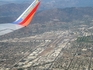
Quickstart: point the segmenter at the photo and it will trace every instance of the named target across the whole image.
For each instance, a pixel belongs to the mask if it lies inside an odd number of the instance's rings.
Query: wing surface
[[[15,30],[22,28],[23,26],[10,23],[5,23],[7,24],[0,24],[0,36],[14,31]]]

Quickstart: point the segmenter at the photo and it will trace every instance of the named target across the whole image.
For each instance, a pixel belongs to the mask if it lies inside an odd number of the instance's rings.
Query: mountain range
[[[75,25],[79,25],[81,24],[80,21],[84,22],[84,24],[87,24],[93,20],[93,7],[71,7],[69,8],[59,8],[44,10],[40,10],[40,8],[39,8],[34,17],[31,23],[32,24],[27,27],[27,28],[21,29],[21,32],[20,30],[14,34],[13,32],[10,36],[11,38],[11,36],[13,37],[17,37],[15,36],[20,37],[21,35],[21,37],[33,35],[34,33],[38,33],[39,30],[39,34],[40,33],[51,30],[59,28],[69,28],[67,27]],[[27,8],[28,4],[18,4],[10,3],[12,4],[8,4],[6,5],[0,6],[0,23],[12,22],[17,19],[20,14]],[[24,34],[25,30],[26,29],[27,34],[26,35]],[[0,38],[5,38],[5,36],[7,37],[7,35],[6,35],[2,37]]]
[[[67,21],[68,19],[68,21],[72,19],[78,19],[76,18],[80,19],[83,18],[83,15],[87,15],[92,17],[93,16],[92,12],[93,14],[93,7],[73,7],[69,8],[65,8],[61,9],[63,8],[58,8],[46,10],[40,10],[40,8],[38,9],[37,14],[36,16],[35,14],[35,18],[39,18],[34,20],[37,20],[39,22],[41,18],[42,20],[40,21],[45,20],[45,21],[48,20],[52,20],[50,18],[54,17],[59,19],[63,21]],[[29,4],[25,3],[26,4],[18,4],[10,3],[12,4],[8,4],[1,6],[0,7],[0,23],[10,22],[14,21],[17,17],[19,17],[22,12],[27,8]]]
[[[41,9],[47,9],[56,8],[60,8],[73,7],[93,7],[93,0],[42,0],[41,5]],[[33,0],[21,0],[23,1],[19,0],[21,1],[17,0],[0,0],[0,5],[5,4],[13,3],[17,4],[21,4],[28,3],[28,4],[32,3]]]
[[[20,4],[10,3],[12,4],[8,4],[2,5],[0,7],[0,23],[4,23],[2,22],[6,23],[7,21],[10,22],[14,21],[17,17],[19,17],[28,6],[28,4],[24,3],[26,4]],[[3,20],[4,20],[4,21],[3,22]]]

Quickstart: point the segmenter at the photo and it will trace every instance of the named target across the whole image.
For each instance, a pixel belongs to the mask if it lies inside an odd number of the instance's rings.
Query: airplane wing
[[[13,30],[17,30],[26,26],[30,23],[39,5],[41,1],[35,0],[34,0],[32,4],[20,15],[22,16],[19,16],[17,20],[16,20],[12,23],[10,23],[0,24],[0,35],[2,35],[15,31]]]

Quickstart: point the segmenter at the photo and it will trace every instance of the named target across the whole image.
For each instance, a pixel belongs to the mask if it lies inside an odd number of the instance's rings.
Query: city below
[[[44,33],[33,36],[21,38],[8,39],[0,40],[0,70],[61,70],[92,70],[93,68],[93,58],[92,54],[93,52],[91,50],[93,50],[91,47],[81,46],[83,47],[78,46],[75,41],[76,41],[78,36],[82,35],[83,36],[87,36],[91,35],[91,32],[87,31],[90,29],[93,29],[93,27],[89,27],[86,25],[79,25],[81,26],[77,29],[71,30],[73,29],[67,30],[44,32]],[[6,45],[9,47],[4,47]],[[90,42],[89,44],[91,44]],[[90,49],[90,52],[89,50]]]

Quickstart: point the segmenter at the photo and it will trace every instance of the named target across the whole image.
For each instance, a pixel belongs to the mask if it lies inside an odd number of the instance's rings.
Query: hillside
[[[93,8],[91,7],[81,7],[79,8],[74,7],[70,8],[60,9],[61,8],[47,10],[39,11],[38,10],[34,17],[31,23],[28,27],[21,29],[17,31],[14,32],[16,33],[11,33],[0,37],[0,39],[8,38],[12,38],[16,37],[20,38],[21,37],[25,37],[25,36],[27,37],[31,35],[39,34],[45,32],[53,30],[55,31],[56,30],[62,30],[71,28],[75,26],[78,26],[83,24],[86,25],[90,26],[92,25],[88,23],[92,23],[93,17]],[[13,6],[9,8],[10,5],[7,5],[7,8],[6,6],[3,8],[0,7],[0,10],[3,10],[1,11],[0,12],[0,23],[11,22],[12,22],[18,17],[20,13],[22,13],[26,6],[23,6],[23,8],[18,4],[16,5],[15,3],[14,6]]]
[[[86,18],[93,17],[93,7],[83,7],[75,8],[77,7],[73,7],[71,8],[67,8],[63,9],[59,8],[46,10],[40,11],[40,7],[38,10],[35,16],[35,20],[34,18],[35,23],[38,23],[39,21],[39,23],[52,20],[52,19],[56,19],[56,18],[63,22],[66,22],[64,21],[68,22],[73,20],[77,20]],[[11,3],[13,4],[9,4],[1,6],[0,7],[0,23],[11,22],[12,22],[25,10],[28,6],[28,4],[17,4]]]
[[[42,0],[40,8],[44,9],[48,9],[59,8],[74,7],[93,7],[93,0]],[[15,0],[0,0],[0,5],[5,4],[13,3],[20,4],[28,3],[28,4],[32,3],[33,0],[21,0],[23,1]]]
[[[38,23],[39,22],[42,23],[42,20],[44,22],[46,21],[47,22],[47,21],[53,20],[53,19],[59,19],[60,21],[62,21],[62,22],[69,22],[69,21],[73,21],[73,20],[83,20],[83,19],[87,19],[87,18],[93,18],[93,8],[92,7],[81,7],[81,8],[75,8],[74,6],[73,8],[65,8],[65,9],[52,9],[52,10],[45,10],[45,11],[42,11],[36,14],[34,21],[36,21]],[[38,22],[37,21],[38,21]]]
[[[0,23],[13,22],[22,12],[23,14],[23,11],[27,8],[29,4],[18,4],[10,3],[12,4],[8,4],[0,6]]]

